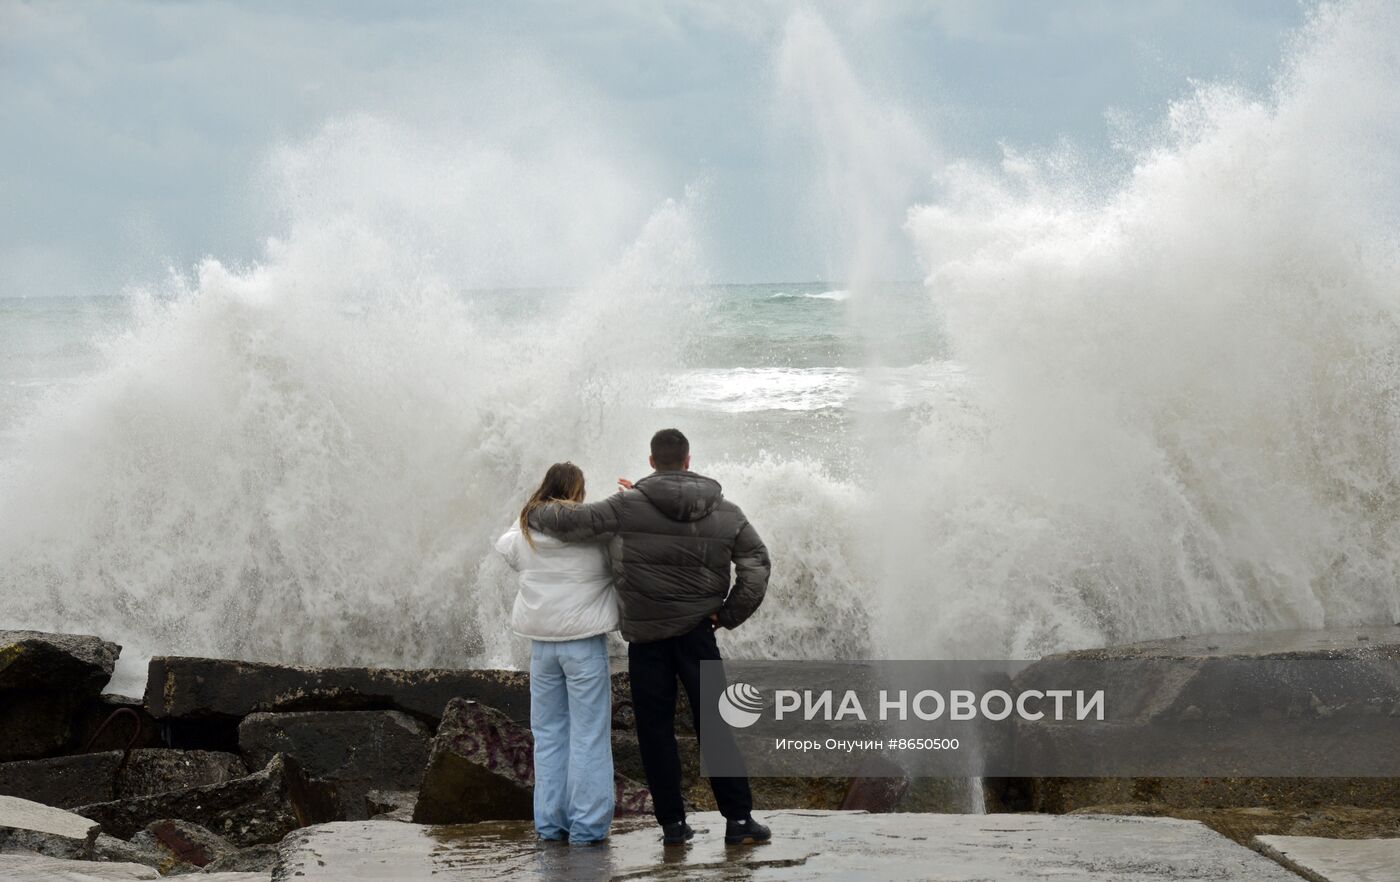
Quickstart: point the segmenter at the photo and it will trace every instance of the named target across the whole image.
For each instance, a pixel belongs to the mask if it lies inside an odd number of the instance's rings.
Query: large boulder
[[[27,850],[53,857],[69,859],[91,859],[100,825],[89,818],[31,801],[9,796],[0,796],[0,852],[15,850]]]
[[[225,782],[248,774],[248,769],[238,756],[220,752],[156,749],[138,749],[125,756],[120,750],[0,764],[0,793],[65,808]]]
[[[296,711],[400,710],[435,722],[452,698],[470,698],[497,707],[514,720],[530,720],[530,677],[522,671],[397,670],[390,668],[316,668],[219,659],[158,656],[152,659],[146,685],[146,706],[156,718],[207,719],[242,718],[254,713]]]
[[[533,760],[533,738],[530,730],[492,708],[473,701],[455,699],[448,704],[434,742],[413,815],[414,823],[431,824],[461,823],[485,820],[529,819],[532,815],[534,777]],[[644,786],[618,774],[615,781],[618,814],[651,812],[651,796]]]
[[[68,747],[73,740],[74,717],[83,705],[98,696],[112,675],[121,647],[93,636],[56,634],[33,631],[0,631],[0,761],[38,757],[56,753]]]
[[[433,734],[420,720],[398,711],[313,711],[285,713],[254,713],[243,720],[239,727],[239,747],[251,763],[260,767],[280,752],[296,759],[308,775],[334,782],[350,819],[364,818],[365,794],[372,789],[403,790],[418,786],[428,757]]]
[[[223,783],[89,805],[77,809],[81,814],[100,823],[105,831],[127,839],[155,821],[169,819],[192,821],[228,839],[240,847],[276,841],[292,830],[304,825],[332,820],[340,813],[331,788],[308,779],[295,760],[278,754],[261,771]]]

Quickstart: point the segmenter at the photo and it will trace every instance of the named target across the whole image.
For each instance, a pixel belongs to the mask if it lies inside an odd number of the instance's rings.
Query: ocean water
[[[279,154],[273,192],[286,200],[286,223],[249,266],[208,259],[192,269],[102,300],[0,300],[0,625],[102,633],[141,653],[184,653],[317,663],[443,665],[518,663],[523,647],[504,628],[514,583],[489,546],[550,463],[568,457],[584,467],[594,497],[645,471],[645,442],[656,428],[676,424],[692,438],[696,468],[719,479],[769,543],[776,567],[767,603],[753,621],[724,639],[729,653],[759,657],[1020,658],[1068,648],[1185,634],[1400,621],[1400,212],[1400,11],[1385,3],[1319,7],[1262,96],[1214,83],[1187,88],[1158,122],[1121,144],[1126,173],[1090,173],[1070,156],[1008,153],[1001,164],[925,159],[938,196],[910,205],[881,151],[920,143],[895,115],[877,113],[820,20],[796,15],[779,53],[794,107],[827,101],[811,132],[828,157],[826,191],[850,202],[851,262],[846,282],[733,286],[706,283],[704,198],[663,203],[577,289],[492,289],[477,282],[507,246],[549,261],[600,250],[555,234],[596,229],[615,216],[594,154],[571,176],[568,151],[518,159],[487,188],[477,177],[506,160],[480,144],[440,144],[381,120],[349,120]],[[915,283],[882,282],[875,269],[892,236],[913,244],[926,276]],[[564,186],[586,178],[587,198],[551,202],[531,181]]]
[[[852,467],[846,443],[832,438],[848,433],[856,412],[910,410],[930,389],[959,380],[960,368],[946,357],[935,309],[920,282],[883,283],[880,295],[898,303],[908,323],[897,332],[871,341],[852,320],[849,291],[821,283],[696,286],[681,293],[706,316],[703,329],[688,330],[675,341],[686,350],[682,360],[655,383],[647,405],[660,423],[689,426],[712,437],[706,458],[744,460],[764,451],[787,458],[812,457],[834,473],[849,474]],[[36,412],[55,407],[101,377],[150,310],[170,309],[174,304],[130,294],[107,297],[0,298],[0,455],[18,445],[15,435]],[[457,305],[515,336],[527,336],[534,324],[566,308],[573,293],[561,288],[460,291]],[[342,318],[365,316],[362,306],[345,307]],[[873,368],[866,355],[877,350],[881,365]]]

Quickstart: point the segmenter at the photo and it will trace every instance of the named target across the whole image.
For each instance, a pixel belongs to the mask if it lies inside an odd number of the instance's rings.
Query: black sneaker
[[[694,838],[695,832],[685,821],[681,821],[663,825],[663,845],[682,845]]]
[[[725,839],[726,845],[758,844],[768,842],[771,838],[771,829],[759,823],[751,817],[741,820],[727,820]]]

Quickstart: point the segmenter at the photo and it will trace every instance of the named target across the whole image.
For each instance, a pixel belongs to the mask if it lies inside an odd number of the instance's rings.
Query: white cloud
[[[775,128],[770,102],[780,29],[798,2],[653,4],[616,1],[601,4],[309,3],[0,2],[0,114],[8,123],[0,145],[0,191],[13,208],[0,218],[0,252],[52,255],[104,286],[110,276],[159,273],[166,257],[185,267],[207,254],[247,260],[270,233],[266,193],[249,187],[275,145],[309,139],[329,120],[362,114],[431,126],[441,121],[507,148],[555,138],[570,127],[595,134],[579,148],[606,151],[620,166],[635,168],[640,189],[660,199],[708,179],[717,274],[735,280],[809,276],[823,272],[821,254],[805,239],[810,226],[793,222],[792,198],[814,185],[796,142]],[[1152,7],[1112,3],[892,2],[815,3],[867,90],[906,112],[953,152],[994,153],[1000,140],[1043,145],[1063,138],[1106,143],[1105,108],[1119,108],[1124,119],[1146,116],[1185,89],[1185,78],[1263,72],[1275,58],[1280,32],[1299,17],[1296,9],[1244,1]],[[10,267],[0,278],[33,277]]]

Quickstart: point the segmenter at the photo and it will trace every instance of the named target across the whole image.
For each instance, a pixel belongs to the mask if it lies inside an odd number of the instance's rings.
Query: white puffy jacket
[[[580,639],[616,630],[619,622],[617,598],[609,562],[603,544],[589,542],[567,543],[535,531],[531,535],[536,546],[532,549],[516,523],[496,541],[495,548],[519,574],[520,587],[513,606],[511,626],[516,633],[535,640],[558,641]]]

